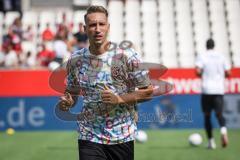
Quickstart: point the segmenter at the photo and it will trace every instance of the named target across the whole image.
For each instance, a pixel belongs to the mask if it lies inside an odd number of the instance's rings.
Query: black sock
[[[220,127],[226,126],[225,125],[225,119],[222,114],[223,113],[216,113],[216,117],[219,123]]]
[[[210,139],[213,137],[212,134],[212,128],[211,119],[211,115],[210,114],[208,115],[205,114],[204,116],[205,128],[207,134],[207,138]]]

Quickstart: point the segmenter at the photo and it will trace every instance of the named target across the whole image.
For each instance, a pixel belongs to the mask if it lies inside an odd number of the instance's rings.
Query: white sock
[[[223,134],[227,134],[227,128],[225,126],[220,128],[220,133]]]
[[[214,138],[210,138],[208,144],[208,148],[211,149],[215,149],[216,148],[216,144]]]
[[[211,143],[215,143],[215,142],[214,138],[210,138],[209,141]]]

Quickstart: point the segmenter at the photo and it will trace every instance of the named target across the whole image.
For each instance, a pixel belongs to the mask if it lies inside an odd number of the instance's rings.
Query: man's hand
[[[66,92],[63,96],[60,97],[59,105],[58,105],[60,110],[65,111],[69,111],[69,110],[72,106],[74,103],[74,101],[70,93]]]
[[[131,104],[129,105],[136,104],[138,102],[142,102],[150,100],[152,96],[153,92],[153,87],[154,86],[150,85],[145,89],[141,88],[139,90],[129,93],[124,94],[120,96],[119,95],[115,95],[107,86],[103,87],[106,89],[102,92],[101,96],[103,101],[103,103],[114,104],[112,105],[121,104]]]
[[[103,103],[115,105],[119,104],[123,102],[122,98],[120,96],[116,95],[105,85],[105,87],[104,85],[105,90],[101,92],[101,95]]]
[[[196,75],[199,77],[203,76],[202,75],[202,69],[198,67],[196,67]]]

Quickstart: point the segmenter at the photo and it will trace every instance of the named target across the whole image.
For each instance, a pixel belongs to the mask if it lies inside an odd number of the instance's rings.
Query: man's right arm
[[[73,72],[73,67],[71,63],[71,57],[68,61],[66,68],[67,72],[67,85],[66,89],[64,93],[60,98],[58,105],[61,111],[67,111],[77,103],[78,99],[79,92],[77,91],[79,90],[75,83],[73,82],[77,82],[73,79],[77,77],[73,76],[75,75]]]
[[[71,93],[66,90],[65,94],[64,95],[60,97],[60,99],[58,103],[59,109],[63,111],[69,111],[69,109],[73,107],[77,102],[78,100],[78,96],[76,95],[71,94]]]

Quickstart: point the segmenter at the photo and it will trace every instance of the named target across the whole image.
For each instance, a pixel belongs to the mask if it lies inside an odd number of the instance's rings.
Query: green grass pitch
[[[214,133],[217,145],[217,150],[206,150],[206,139],[204,138],[204,143],[198,147],[191,147],[188,143],[187,139],[190,134],[196,132],[200,133],[204,137],[206,136],[203,130],[184,130],[151,130],[147,131],[148,137],[149,138],[147,142],[143,144],[135,143],[135,160],[235,160],[239,159],[240,155],[240,130],[229,130],[229,134],[230,144],[226,149],[221,148],[220,143],[220,137],[219,130],[215,130]],[[78,155],[77,148],[77,133],[73,131],[49,132],[23,132],[17,131],[14,135],[10,136],[4,132],[0,132],[0,160],[72,160],[77,160]]]

